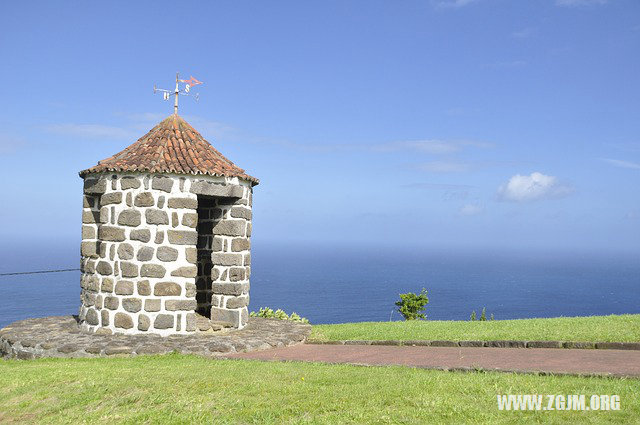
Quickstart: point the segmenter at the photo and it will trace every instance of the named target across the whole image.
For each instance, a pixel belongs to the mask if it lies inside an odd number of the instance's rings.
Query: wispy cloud
[[[414,141],[398,141],[373,145],[371,150],[378,151],[412,151],[430,154],[448,154],[461,151],[463,148],[468,146],[482,148],[489,148],[493,146],[492,144],[478,141],[457,141],[435,140],[418,140]]]
[[[534,172],[529,175],[516,175],[510,178],[508,182],[500,186],[497,193],[498,200],[516,202],[528,202],[549,199],[556,199],[565,197],[569,195],[574,191],[573,187],[562,183],[554,176],[545,175],[538,172]]]
[[[432,0],[432,4],[436,7],[441,8],[453,8],[455,9],[463,7],[476,2],[479,0],[436,0],[434,1]]]
[[[640,169],[640,164],[634,162],[622,160],[606,158],[601,158],[601,160],[613,166],[621,168],[636,169]]]
[[[430,189],[458,190],[463,189],[471,189],[475,187],[471,185],[453,184],[429,183],[412,183],[408,184],[405,184],[401,187],[407,188]]]
[[[607,0],[556,0],[555,4],[558,6],[567,7],[579,7],[584,6],[603,5],[609,2]]]
[[[13,153],[19,149],[26,144],[24,140],[4,134],[0,134],[0,155],[5,155]]]
[[[458,214],[458,215],[463,216],[475,216],[483,213],[484,212],[484,208],[482,205],[478,204],[465,204],[459,209]]]
[[[420,164],[417,168],[423,171],[434,173],[452,173],[465,172],[471,170],[471,164],[467,162],[453,161],[432,161],[426,163]]]
[[[136,139],[141,135],[138,135],[134,132],[132,130],[120,127],[97,124],[77,124],[70,123],[66,124],[57,124],[46,127],[46,130],[52,133],[72,137],[90,139],[111,139],[115,140],[128,139]]]
[[[527,62],[523,60],[514,60],[510,61],[501,61],[489,63],[486,63],[482,65],[483,68],[492,69],[500,69],[517,68],[525,66]]]
[[[521,39],[527,38],[531,36],[535,33],[536,29],[531,27],[527,27],[529,28],[524,28],[520,30],[516,31],[515,31],[510,35],[514,38]]]

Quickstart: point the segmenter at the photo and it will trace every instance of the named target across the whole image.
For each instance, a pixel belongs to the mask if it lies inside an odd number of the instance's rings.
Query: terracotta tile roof
[[[120,152],[106,159],[99,161],[97,165],[79,173],[83,178],[86,174],[105,172],[142,172],[159,173],[196,174],[236,177],[250,181],[254,185],[258,184],[259,180],[247,174],[219,152],[208,142],[190,125],[178,115],[171,115],[134,143]]]

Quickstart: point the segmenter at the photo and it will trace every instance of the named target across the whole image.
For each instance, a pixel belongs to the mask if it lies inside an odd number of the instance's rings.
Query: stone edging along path
[[[218,334],[177,335],[166,337],[142,334],[134,335],[100,335],[82,332],[74,316],[54,316],[49,317],[17,321],[0,330],[0,357],[8,358],[29,359],[48,357],[97,357],[117,355],[164,354],[176,352],[184,354],[193,354],[212,357],[241,352],[247,352],[288,346],[303,342],[310,333],[312,326],[295,322],[251,317],[246,327],[241,330],[234,330]]]
[[[328,345],[372,345],[395,346],[420,346],[443,347],[481,347],[504,348],[541,348],[574,349],[605,349],[628,350],[640,350],[640,342],[582,342],[560,341],[535,341],[513,340],[495,340],[489,341],[467,340],[460,341],[444,340],[341,340],[329,341],[308,339],[305,344]]]

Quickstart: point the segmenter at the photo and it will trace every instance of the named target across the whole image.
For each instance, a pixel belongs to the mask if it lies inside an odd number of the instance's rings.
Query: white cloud
[[[578,7],[582,6],[601,5],[608,3],[608,0],[556,0],[556,5],[566,7]]]
[[[616,167],[622,168],[639,169],[640,169],[640,164],[629,161],[613,159],[606,158],[602,158],[602,160]]]
[[[516,175],[510,178],[507,183],[499,187],[498,192],[498,200],[517,202],[526,202],[547,199],[555,199],[567,196],[573,192],[573,187],[560,183],[556,177],[545,175],[538,172],[534,172],[530,175]]]
[[[133,131],[119,127],[96,124],[59,124],[46,127],[48,131],[52,133],[81,138],[102,139],[113,139],[117,140],[126,139],[131,139],[135,140],[143,134],[136,135]]]
[[[458,213],[459,215],[464,216],[473,216],[481,214],[484,212],[484,208],[480,205],[478,204],[464,204],[460,209]]]
[[[444,8],[460,8],[468,5],[477,1],[478,0],[439,0],[432,3],[437,7]]]

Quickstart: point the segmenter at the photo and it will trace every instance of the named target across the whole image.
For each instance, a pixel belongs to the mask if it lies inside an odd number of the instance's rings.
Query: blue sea
[[[483,307],[498,319],[640,313],[640,256],[628,254],[560,252],[519,252],[499,250],[397,248],[339,247],[324,245],[273,245],[254,243],[252,255],[251,298],[250,311],[265,306],[297,312],[314,323],[329,323],[400,320],[394,305],[400,292],[418,292],[424,287],[428,292],[427,318],[435,320],[468,320],[472,309],[479,313]],[[20,319],[53,315],[77,314],[79,302],[79,271],[48,274],[0,277],[0,328]],[[48,246],[25,246],[9,250],[0,248],[0,273],[58,268],[79,268],[79,246],[61,243]]]

